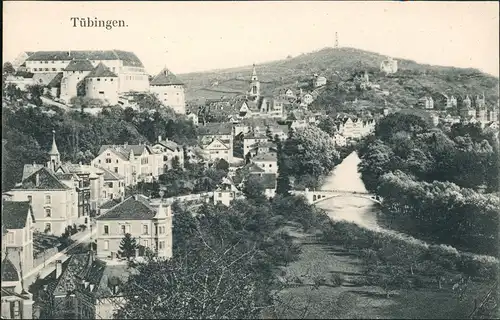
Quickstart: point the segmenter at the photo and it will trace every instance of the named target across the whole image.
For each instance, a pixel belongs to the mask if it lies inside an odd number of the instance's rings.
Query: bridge
[[[303,195],[307,200],[311,204],[315,204],[322,201],[333,198],[338,197],[354,197],[367,199],[379,204],[381,204],[381,200],[376,198],[375,196],[367,192],[361,192],[341,190],[310,190],[306,188],[305,190],[294,190],[290,191],[291,194],[296,195]]]

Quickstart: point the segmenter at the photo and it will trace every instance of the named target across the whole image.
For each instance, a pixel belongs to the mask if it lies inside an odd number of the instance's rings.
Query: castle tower
[[[57,147],[55,139],[55,130],[52,131],[53,135],[53,139],[51,149],[49,152],[49,157],[48,168],[52,170],[53,171],[57,170],[56,169],[60,164],[60,154]]]
[[[255,65],[254,63],[253,68],[251,80],[251,86],[250,91],[249,93],[251,97],[256,97],[257,99],[260,95],[260,83],[258,79],[256,71]]]
[[[156,253],[159,258],[167,259],[172,257],[172,247],[173,243],[172,232],[172,221],[171,206],[163,207],[163,191],[160,191],[160,195],[161,197],[159,206],[156,214],[154,218],[153,218],[156,231]]]

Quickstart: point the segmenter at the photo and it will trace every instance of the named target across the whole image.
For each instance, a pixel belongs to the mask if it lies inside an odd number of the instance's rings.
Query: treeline
[[[130,276],[122,291],[125,302],[114,316],[119,319],[158,318],[189,318],[193,319],[234,318],[260,318],[274,301],[274,290],[278,289],[276,275],[279,266],[284,266],[297,258],[301,248],[292,242],[292,237],[285,232],[283,228],[291,216],[311,216],[314,208],[306,203],[304,199],[292,197],[287,198],[277,197],[271,202],[266,199],[262,188],[258,193],[254,189],[246,194],[247,200],[234,200],[231,206],[204,204],[197,210],[195,215],[174,204],[173,247],[173,257],[167,261],[150,260],[135,267],[137,272]]]
[[[56,141],[63,161],[67,161],[88,163],[96,156],[101,144],[123,144],[154,143],[161,134],[163,139],[168,138],[180,144],[194,144],[196,140],[196,128],[186,117],[175,114],[170,108],[161,108],[153,97],[141,100],[140,111],[135,111],[131,108],[109,107],[103,109],[101,113],[94,115],[89,114],[77,109],[66,112],[56,108],[50,109],[43,106],[31,107],[10,107],[10,101],[2,110],[3,159],[2,170],[3,181],[2,190],[7,190],[17,183],[21,177],[23,165],[29,163],[44,163],[48,160],[46,156],[52,142],[52,130],[56,130]]]
[[[491,192],[498,190],[499,164],[499,154],[498,139],[493,132],[483,130],[477,125],[456,124],[447,132],[434,128],[418,116],[407,114],[394,114],[383,119],[377,125],[374,137],[366,141],[360,151],[361,161],[359,168],[364,182],[368,190],[377,194],[384,199],[384,213],[389,217],[388,222],[391,226],[419,237],[437,241],[480,253],[498,255],[498,217],[499,197]]]

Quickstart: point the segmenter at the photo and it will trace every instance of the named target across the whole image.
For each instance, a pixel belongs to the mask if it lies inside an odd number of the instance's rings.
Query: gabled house
[[[111,258],[113,260],[118,257],[120,242],[127,233],[136,239],[139,245],[152,251],[159,257],[164,258],[170,258],[172,255],[172,215],[170,206],[164,207],[161,203],[157,208],[150,205],[149,199],[142,195],[135,195],[126,199],[103,214],[96,218],[97,238],[97,256],[103,259]]]
[[[243,155],[246,156],[251,150],[251,149],[255,148],[257,143],[267,142],[270,139],[264,134],[252,134],[244,137],[243,142]]]
[[[156,159],[155,162],[155,174],[159,176],[169,169],[172,169],[174,159],[177,159],[179,167],[184,167],[184,151],[183,147],[172,141],[167,138],[163,140],[160,135],[157,141],[151,148]]]
[[[10,260],[17,265],[23,266],[20,270],[22,274],[26,274],[33,269],[34,266],[33,235],[35,220],[30,202],[28,201],[3,201],[2,206],[2,227],[5,228],[5,235],[2,236],[3,243],[2,256],[8,254],[11,258]]]
[[[124,302],[121,290],[132,272],[124,263],[118,264],[116,263],[110,264],[96,257],[93,251],[86,253],[74,254],[63,264],[60,260],[56,262],[56,270],[46,278],[50,283],[38,294],[48,297],[50,304],[51,318],[75,319],[111,319],[114,313],[120,305]]]
[[[1,265],[1,319],[33,319],[33,295],[26,290],[23,285],[22,276],[16,264],[11,261],[11,254],[8,254],[2,258]]]
[[[271,153],[258,154],[250,160],[252,161],[252,162],[263,169],[265,173],[273,173],[277,174],[278,170],[277,161],[277,153],[273,153],[269,152]]]
[[[103,173],[104,171],[103,180],[103,184],[101,198],[106,202],[109,200],[118,200],[118,201],[122,200],[125,194],[125,178],[121,175],[110,170],[102,168]],[[99,207],[102,209],[102,206]]]
[[[202,145],[203,150],[205,151],[208,156],[209,161],[215,161],[219,159],[223,159],[229,163],[233,162],[232,145],[229,145],[230,141],[218,139],[219,138],[213,138],[209,143]]]
[[[221,203],[227,206],[229,206],[231,202],[239,197],[241,197],[242,193],[234,184],[234,183],[230,178],[226,177],[222,181],[214,192],[214,204]]]
[[[125,186],[136,185],[138,181],[144,181],[149,182],[158,177],[156,174],[155,165],[155,158],[150,147],[146,145],[102,145],[96,158],[91,161],[91,165],[110,170],[113,172],[125,177]]]
[[[78,197],[76,193],[75,186],[71,187],[60,180],[45,166],[33,172],[27,172],[23,173],[24,179],[11,190],[9,192],[12,196],[12,201],[29,201],[32,207],[35,220],[35,229],[39,231],[58,235],[64,233],[66,227],[75,224],[79,225],[84,223],[84,217],[78,217],[78,205],[77,201]]]

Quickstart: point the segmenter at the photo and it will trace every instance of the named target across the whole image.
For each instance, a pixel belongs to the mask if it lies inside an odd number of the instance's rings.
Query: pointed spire
[[[257,79],[257,76],[255,64],[253,64],[252,79]]]
[[[53,136],[52,146],[51,149],[49,153],[49,155],[59,155],[59,152],[56,144],[55,137],[55,130],[52,130]]]
[[[163,205],[163,198],[164,192],[162,191],[160,191],[160,203],[158,207],[157,212],[154,218],[157,219],[166,219],[167,217],[167,210]]]

